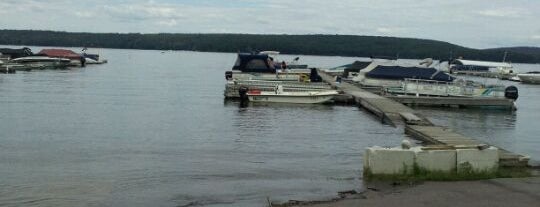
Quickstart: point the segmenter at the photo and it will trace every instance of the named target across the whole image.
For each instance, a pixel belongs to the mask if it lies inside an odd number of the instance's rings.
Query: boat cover
[[[243,72],[255,72],[270,73],[274,73],[277,71],[276,70],[270,58],[267,54],[255,54],[243,53],[239,53],[235,64],[232,69],[235,70],[239,70]]]
[[[81,59],[81,55],[74,52],[70,50],[60,49],[43,49],[37,54],[45,55],[49,57],[66,58],[74,60],[79,60]]]
[[[0,48],[0,53],[3,55],[9,56],[12,59],[29,56],[32,56],[33,54],[31,50],[29,48],[25,47],[20,49],[4,48]]]
[[[454,80],[454,78],[446,73],[439,71],[434,68],[405,67],[399,66],[385,66],[379,65],[370,71],[366,73],[366,77],[372,78],[389,79],[396,79],[398,80],[408,78],[421,79],[441,81],[450,82]]]

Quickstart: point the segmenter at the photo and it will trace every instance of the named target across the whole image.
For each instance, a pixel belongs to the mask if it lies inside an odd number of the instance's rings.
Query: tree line
[[[167,50],[182,50],[212,52],[249,52],[267,50],[275,50],[285,54],[323,55],[336,56],[354,56],[359,57],[382,56],[414,59],[431,58],[443,60],[460,57],[473,60],[502,61],[505,52],[508,52],[506,60],[511,62],[532,63],[540,63],[540,51],[536,48],[529,50],[513,50],[513,48],[487,49],[483,50],[465,47],[441,41],[421,39],[374,36],[340,35],[303,35],[231,34],[181,34],[163,33],[151,34],[129,33],[84,33],[30,30],[0,30],[0,44],[19,45],[48,46],[83,47],[134,49]]]

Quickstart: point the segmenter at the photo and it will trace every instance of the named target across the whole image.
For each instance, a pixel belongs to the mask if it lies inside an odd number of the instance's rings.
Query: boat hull
[[[539,84],[540,84],[540,74],[518,74],[518,76],[522,83]]]
[[[270,93],[252,94],[248,93],[248,97],[251,102],[263,102],[284,103],[308,104],[318,104],[323,103],[332,102],[334,97],[338,92],[308,92],[310,93],[286,94],[274,94]]]

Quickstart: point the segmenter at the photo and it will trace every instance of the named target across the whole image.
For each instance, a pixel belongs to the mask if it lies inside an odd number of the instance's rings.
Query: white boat
[[[514,74],[513,66],[509,63],[505,62],[499,62],[481,61],[471,60],[455,59],[450,66],[450,73],[476,74],[489,73],[493,73],[498,74],[499,78],[503,79],[507,79]]]
[[[71,62],[71,60],[66,58],[56,58],[44,56],[27,56],[29,57],[24,57],[13,59],[9,62],[15,63],[27,65],[27,64],[31,64],[35,65],[37,64],[42,65],[47,68],[65,68],[69,66]]]
[[[521,81],[523,83],[540,84],[540,71],[533,71],[531,72],[520,74],[517,75]]]
[[[512,99],[516,96],[512,95],[510,91],[515,90],[517,94],[517,89],[513,86],[507,87],[503,85],[484,85],[471,81],[466,81],[461,79],[453,82],[446,82],[416,79],[407,79],[402,82],[402,87],[392,87],[386,88],[385,92],[392,94],[424,96],[441,96],[445,97],[449,96],[456,97],[485,97],[508,98]]]
[[[520,82],[521,82],[521,79],[516,75],[512,76],[511,75],[508,79],[509,81]]]
[[[271,92],[267,91],[253,90],[246,92],[250,102],[264,102],[287,103],[314,104],[321,103],[331,102],[333,100],[334,96],[338,94],[338,92],[334,90],[316,91],[294,92],[284,92],[282,86],[277,86],[275,91]]]
[[[106,60],[96,60],[91,58],[85,57],[85,62],[86,60],[85,64],[103,64],[108,62],[108,60],[104,59]]]

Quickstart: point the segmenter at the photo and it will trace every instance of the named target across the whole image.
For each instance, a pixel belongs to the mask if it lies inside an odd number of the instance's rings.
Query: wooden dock
[[[405,133],[409,135],[425,142],[428,144],[441,145],[448,146],[454,148],[477,146],[485,145],[485,143],[475,140],[455,132],[453,130],[446,127],[436,126],[428,126],[410,125],[405,126]],[[499,148],[499,166],[527,166],[528,162],[530,158],[525,156],[510,152],[506,150]]]
[[[382,122],[395,126],[399,125],[403,125],[408,121],[413,121],[417,123],[429,125],[431,124],[427,119],[423,118],[412,109],[402,104],[385,97],[374,94],[349,83],[336,83],[333,76],[331,76],[323,72],[319,71],[319,74],[323,80],[333,86],[347,94],[352,95],[354,98],[355,102],[380,118]]]
[[[447,106],[470,107],[495,107],[503,109],[515,109],[514,101],[510,99],[504,98],[480,97],[469,98],[463,97],[444,97],[408,96],[386,96],[389,98],[400,103],[408,105],[436,106]]]
[[[349,83],[336,83],[333,77],[319,70],[319,74],[324,81],[347,94],[353,96],[355,101],[362,107],[376,115],[384,122],[394,126],[405,126],[405,133],[415,138],[423,141],[429,145],[441,145],[452,148],[461,147],[478,147],[486,144],[472,138],[457,133],[452,130],[445,127],[436,126],[416,111],[392,99],[374,94]],[[502,166],[527,166],[529,158],[525,156],[513,153],[499,148],[499,164]],[[429,98],[436,98],[434,97],[426,97]]]

